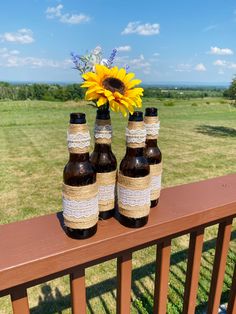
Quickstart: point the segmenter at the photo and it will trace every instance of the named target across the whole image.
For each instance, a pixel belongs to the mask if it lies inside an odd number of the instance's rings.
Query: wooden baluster
[[[154,298],[154,313],[157,314],[162,314],[166,313],[167,309],[166,308],[167,304],[168,290],[168,285],[169,269],[170,265],[171,245],[171,240],[169,239],[157,245],[156,267],[155,287]]]
[[[13,292],[11,293],[11,297],[13,312],[15,314],[30,314],[29,306],[28,301],[27,293],[26,289],[22,288],[15,288]]]
[[[85,269],[83,268],[79,268],[71,274],[70,275],[71,294],[72,312],[74,314],[86,314],[86,295],[85,276]]]
[[[129,314],[130,312],[131,290],[132,268],[132,252],[128,252],[117,258],[117,278],[118,282],[117,293],[117,314]]]
[[[236,313],[236,264],[235,266],[232,282],[230,294],[227,310],[227,314],[232,314]]]
[[[209,296],[207,314],[217,314],[219,309],[223,283],[227,256],[230,239],[231,234],[232,218],[227,218],[224,222],[220,223],[218,233],[216,245],[215,256],[212,275],[210,292]]]
[[[188,255],[188,262],[186,278],[185,284],[184,301],[183,310],[183,314],[195,314],[196,299],[198,287],[199,274],[201,262],[201,258],[203,243],[204,233],[204,229],[200,229],[190,234],[190,239]]]

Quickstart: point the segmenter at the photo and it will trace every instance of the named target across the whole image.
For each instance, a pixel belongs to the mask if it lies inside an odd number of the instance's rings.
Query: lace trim
[[[151,181],[151,190],[156,190],[161,188],[161,183],[162,175],[157,175],[159,176],[152,176]]]
[[[157,136],[159,134],[160,126],[160,122],[156,123],[148,124],[145,124],[145,126],[147,134],[148,137],[148,135],[153,136]]]
[[[115,184],[110,184],[112,185],[103,185],[99,186],[98,191],[98,200],[101,201],[114,200],[115,194]]]
[[[72,133],[67,132],[67,136],[68,148],[82,148],[89,147],[90,145],[90,139],[91,141],[90,133],[88,132],[78,132],[74,134]]]
[[[119,203],[124,206],[128,205],[133,207],[133,211],[137,209],[134,207],[139,206],[150,205],[150,188],[145,189],[141,190],[133,190],[122,187],[123,186],[118,185],[118,195]]]
[[[98,197],[96,194],[96,196],[88,200],[84,200],[78,201],[66,199],[64,196],[62,202],[63,204],[63,214],[68,217],[72,217],[78,219],[85,218],[98,214],[99,211],[98,206]]]
[[[100,138],[105,139],[111,139],[112,137],[112,126],[110,125],[97,125],[96,123],[94,130],[94,135],[96,139]]]
[[[146,129],[132,129],[126,128],[126,134],[125,132],[126,138],[127,143],[136,143],[141,144],[139,143],[144,143],[146,139]]]

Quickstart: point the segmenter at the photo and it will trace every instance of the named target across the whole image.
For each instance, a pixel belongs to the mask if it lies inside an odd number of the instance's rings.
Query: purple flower
[[[117,49],[114,48],[112,51],[111,55],[110,56],[107,61],[107,67],[110,68],[111,68],[112,65],[114,61],[115,57],[117,53]]]

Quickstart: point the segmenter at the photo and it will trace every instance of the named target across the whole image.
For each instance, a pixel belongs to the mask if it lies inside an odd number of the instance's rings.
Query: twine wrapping
[[[63,183],[62,187],[63,201],[63,212],[64,222],[66,226],[75,229],[87,229],[97,224],[99,211],[98,208],[98,188],[97,183],[90,184],[85,186],[70,186]]]
[[[102,212],[108,211],[115,208],[115,194],[117,170],[109,172],[103,173],[97,173],[98,193],[98,201],[99,211]]]
[[[126,143],[127,147],[136,148],[145,147],[146,134],[146,130],[143,121],[136,122],[132,121],[130,121],[128,122],[128,126],[126,129]]]
[[[112,140],[112,131],[111,120],[106,120],[96,119],[94,131],[95,143],[102,144],[111,144]]]
[[[67,135],[68,149],[70,153],[74,153],[76,154],[89,152],[90,144],[91,137],[90,136],[89,130],[87,124],[70,124],[68,130]]]
[[[151,116],[145,116],[144,118],[144,122],[147,134],[146,138],[149,139],[158,139],[159,132],[160,126],[160,122],[158,116],[154,116],[150,117]]]
[[[125,176],[120,173],[118,175],[118,206],[120,214],[130,218],[139,218],[144,217],[148,215],[150,211],[150,174],[144,177],[138,178],[134,178]]]
[[[150,165],[151,184],[151,201],[156,200],[160,197],[161,187],[162,169],[162,163],[158,163],[160,164],[156,164]]]

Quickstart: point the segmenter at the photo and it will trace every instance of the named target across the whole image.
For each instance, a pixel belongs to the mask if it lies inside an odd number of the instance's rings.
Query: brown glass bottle
[[[65,165],[63,175],[63,180],[66,185],[73,186],[85,186],[96,182],[96,173],[94,168],[89,160],[89,152],[84,153],[70,153],[68,163]],[[97,224],[87,229],[75,229],[65,226],[66,232],[71,238],[80,239],[88,238],[95,234],[97,230]],[[86,118],[84,113],[70,113],[70,124],[86,124]]]
[[[158,148],[157,138],[153,138],[151,139],[147,137],[149,137],[147,134],[146,144],[145,155],[149,164],[149,165],[160,164],[162,160],[162,154],[159,147]],[[151,108],[146,108],[145,113],[145,118],[148,117],[158,117],[158,109],[153,107],[149,107]],[[151,208],[155,207],[158,203],[159,199],[151,200]]]
[[[111,146],[111,139],[105,140],[101,139],[101,143],[98,138],[97,140],[95,137],[95,143],[94,150],[91,155],[90,160],[95,169],[97,173],[108,173],[116,170],[117,166],[117,161],[115,156],[112,151]],[[107,125],[110,125],[110,112],[106,104],[98,109],[97,110],[96,119],[99,124],[99,120],[104,122],[107,121]],[[99,217],[102,219],[107,219],[113,216],[114,215],[115,207],[109,210],[99,212]]]
[[[144,147],[133,148],[127,146],[125,155],[121,162],[120,167],[120,173],[125,176],[130,177],[137,178],[144,177],[150,174],[150,170],[149,165],[146,158],[144,154]],[[127,217],[119,213],[119,221],[124,225],[128,227],[134,228],[138,228],[144,226],[148,220],[148,216],[143,217],[139,218],[133,218]],[[129,116],[129,121],[138,122],[143,120],[143,113],[139,111],[135,111],[133,114]]]

